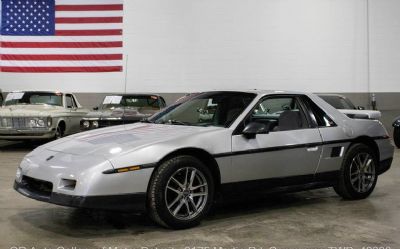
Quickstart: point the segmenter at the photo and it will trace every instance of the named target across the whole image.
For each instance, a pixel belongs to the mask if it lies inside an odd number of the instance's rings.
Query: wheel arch
[[[380,158],[380,151],[378,146],[374,139],[368,136],[361,136],[356,138],[355,138],[351,143],[348,149],[353,145],[357,143],[365,144],[366,145],[372,149],[375,154],[376,157],[379,164]]]
[[[157,163],[151,176],[150,181],[152,180],[156,169],[164,162],[167,160],[177,156],[185,155],[192,156],[196,158],[202,162],[208,168],[209,168],[213,177],[215,189],[215,193],[219,192],[221,184],[221,177],[219,167],[217,162],[213,156],[208,152],[199,148],[189,147],[187,148],[182,148],[171,152],[166,155],[160,160]]]
[[[56,129],[59,125],[62,129],[63,128],[64,133],[66,130],[66,121],[63,119],[59,119],[57,123]]]

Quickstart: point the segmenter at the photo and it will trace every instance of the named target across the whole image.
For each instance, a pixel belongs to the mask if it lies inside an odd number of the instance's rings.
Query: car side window
[[[161,109],[165,107],[166,107],[166,103],[164,99],[161,97],[160,96],[161,105]]]
[[[304,96],[303,99],[303,101],[305,104],[310,113],[311,118],[315,124],[319,127],[332,127],[337,126],[335,122],[320,108],[310,99],[308,97]]]
[[[267,98],[259,103],[252,112],[250,116],[250,122],[258,122],[266,124],[269,128],[270,132],[285,131],[292,130],[309,128],[309,124],[299,103],[296,97],[291,96],[287,97],[277,97]]]
[[[71,95],[74,107],[77,108],[78,108],[78,107],[75,97],[72,95]]]
[[[67,108],[71,108],[70,109],[77,107],[74,105],[74,101],[72,95],[66,95],[66,104]]]

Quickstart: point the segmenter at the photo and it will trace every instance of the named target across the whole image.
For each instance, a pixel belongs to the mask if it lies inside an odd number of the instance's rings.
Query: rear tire
[[[352,200],[363,199],[368,197],[373,191],[377,183],[378,175],[376,172],[377,161],[376,156],[372,149],[366,145],[358,143],[351,146],[344,157],[337,184],[334,187],[336,193],[345,199]]]
[[[400,148],[400,127],[395,127],[394,129],[393,136],[394,142],[397,148]]]
[[[149,186],[148,193],[148,208],[150,217],[157,223],[165,227],[176,229],[183,229],[192,227],[198,225],[203,218],[207,213],[212,205],[214,193],[214,184],[212,175],[210,171],[201,161],[194,157],[190,156],[182,155],[170,159],[162,163],[155,171]]]

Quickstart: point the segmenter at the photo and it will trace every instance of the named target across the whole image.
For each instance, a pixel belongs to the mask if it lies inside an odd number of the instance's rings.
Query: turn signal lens
[[[122,173],[132,171],[140,170],[142,168],[139,166],[131,166],[129,167],[121,168],[109,170],[104,171],[103,174],[107,174]]]
[[[138,166],[131,166],[133,167],[129,167],[117,169],[117,172],[120,173],[131,171],[139,170],[141,168]]]
[[[22,172],[21,168],[18,168],[16,174],[16,180],[15,178],[16,182],[21,183],[22,179]]]
[[[47,119],[47,127],[51,127],[52,125],[52,119],[53,118],[49,117]]]

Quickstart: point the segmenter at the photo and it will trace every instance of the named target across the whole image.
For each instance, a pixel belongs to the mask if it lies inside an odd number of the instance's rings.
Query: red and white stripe
[[[111,72],[122,71],[122,66],[123,58],[122,53],[123,45],[122,38],[123,16],[123,0],[56,0],[56,29],[55,36],[0,36],[0,72]]]

